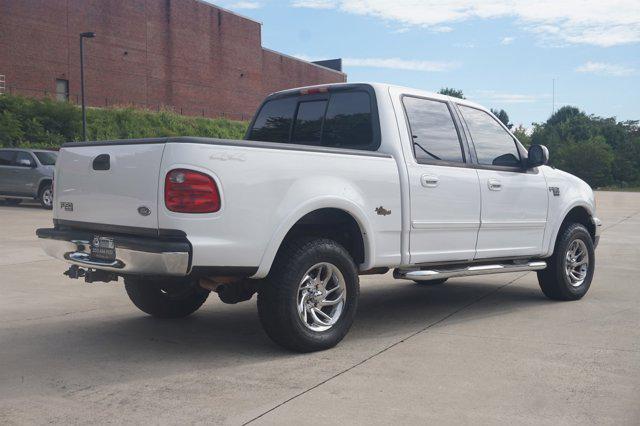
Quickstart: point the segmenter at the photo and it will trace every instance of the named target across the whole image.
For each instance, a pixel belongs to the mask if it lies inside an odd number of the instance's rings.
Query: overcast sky
[[[506,109],[513,123],[529,126],[533,122],[545,122],[552,110],[552,79],[556,80],[556,107],[573,104],[589,113],[604,116],[616,116],[619,120],[640,119],[640,0],[501,0],[485,1],[463,0],[240,0],[212,2],[263,23],[263,46],[309,60],[342,58],[349,81],[373,81],[404,85],[434,91],[446,86],[462,89],[466,97],[489,107]]]

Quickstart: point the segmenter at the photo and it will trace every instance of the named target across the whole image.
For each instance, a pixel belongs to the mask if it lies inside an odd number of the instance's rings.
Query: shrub
[[[87,136],[89,140],[104,140],[176,136],[195,136],[232,139],[242,139],[247,127],[246,122],[196,117],[182,116],[167,110],[155,112],[130,108],[88,108],[87,113]],[[0,98],[0,146],[20,146],[56,148],[67,141],[78,141],[82,139],[81,109],[70,103],[48,100],[38,100],[3,94]]]

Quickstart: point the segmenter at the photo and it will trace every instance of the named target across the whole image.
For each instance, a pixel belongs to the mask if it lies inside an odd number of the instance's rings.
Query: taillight
[[[186,213],[210,213],[220,210],[220,197],[217,185],[211,177],[203,173],[185,169],[175,169],[166,174],[164,195],[165,197],[165,204],[168,210],[175,212]]]

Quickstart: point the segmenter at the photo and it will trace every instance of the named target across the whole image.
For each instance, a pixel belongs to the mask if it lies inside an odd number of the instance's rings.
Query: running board
[[[419,270],[394,270],[394,278],[399,279],[406,279],[418,281],[425,281],[443,279],[448,278],[492,274],[515,272],[541,270],[547,267],[546,261],[532,261],[530,262],[515,264],[500,264],[480,265],[463,267]]]

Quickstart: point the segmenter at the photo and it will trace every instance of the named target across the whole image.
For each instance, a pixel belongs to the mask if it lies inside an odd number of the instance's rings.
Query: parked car
[[[227,304],[247,300],[257,291],[259,316],[266,333],[278,344],[297,351],[316,351],[334,346],[345,336],[355,317],[359,292],[359,274],[383,274],[393,268],[395,278],[438,285],[453,277],[520,271],[536,271],[544,295],[556,300],[576,300],[586,295],[593,277],[600,222],[596,217],[594,194],[589,186],[579,178],[547,166],[548,150],[536,144],[527,151],[501,122],[487,109],[472,102],[413,89],[377,84],[337,84],[283,91],[268,96],[256,114],[243,141],[185,137],[70,143],[61,148],[55,183],[54,227],[36,231],[47,254],[72,264],[65,274],[73,278],[107,282],[123,277],[127,295],[140,310],[160,318],[180,318],[195,312],[214,290]]]
[[[39,201],[42,206],[47,209],[52,209],[53,203],[53,190],[52,185],[57,154],[55,151],[12,148],[10,149],[0,149],[0,198],[3,198],[6,204],[15,205],[19,204],[25,199],[34,199]]]

